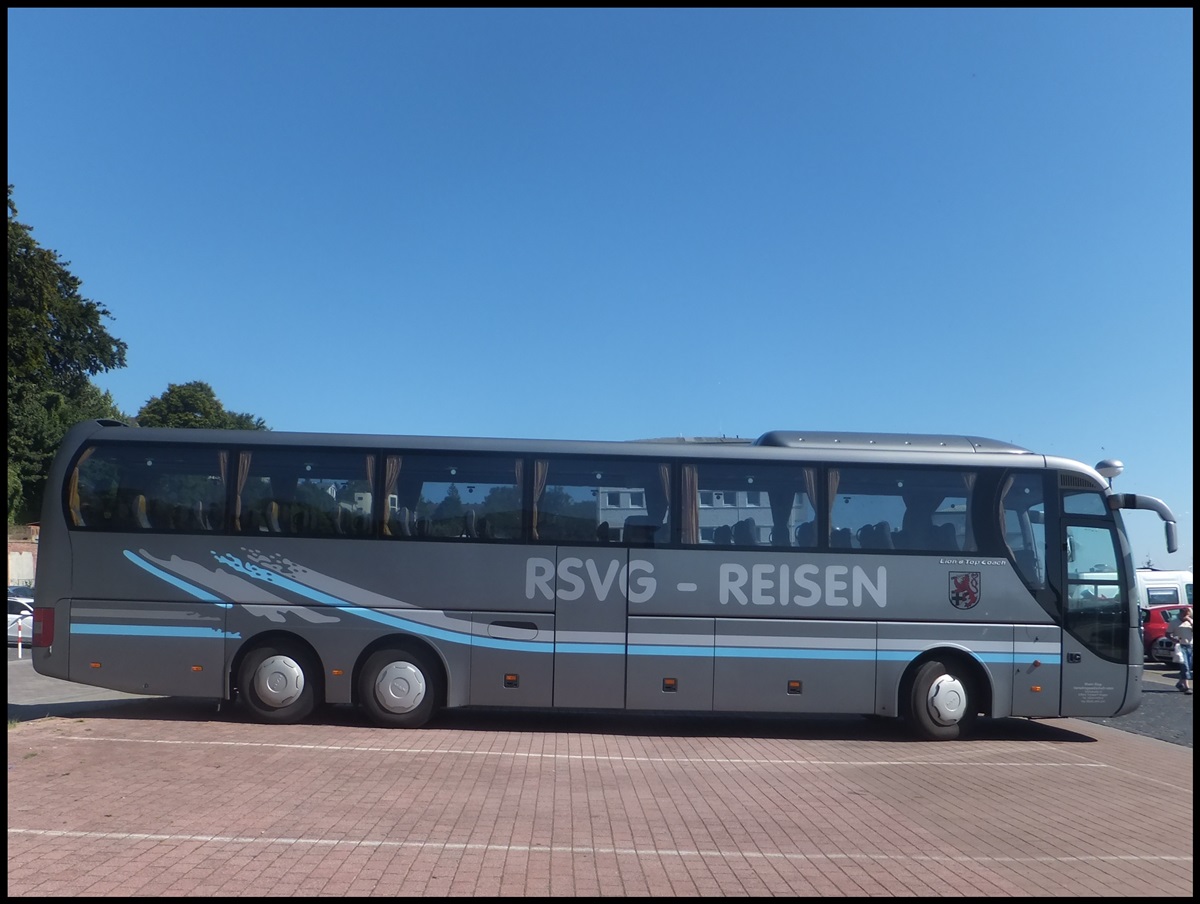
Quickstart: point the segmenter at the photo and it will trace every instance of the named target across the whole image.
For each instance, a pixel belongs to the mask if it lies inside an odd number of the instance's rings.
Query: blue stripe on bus
[[[84,635],[129,636],[178,637],[216,639],[241,639],[240,633],[227,633],[218,628],[161,626],[118,624],[101,624],[73,623],[70,628],[70,633]]]
[[[231,604],[196,586],[172,574],[163,570],[141,558],[130,550],[123,550],[125,557],[143,569],[202,601],[216,604],[224,608],[230,608]]]
[[[527,652],[602,655],[697,657],[814,660],[855,661],[911,661],[919,652],[848,650],[748,647],[719,647],[688,645],[624,645],[608,643],[576,643],[556,644],[551,641],[531,642],[496,639],[439,629],[372,611],[346,607],[346,612],[419,634],[453,643],[487,648]],[[223,632],[219,628],[77,623],[71,626],[71,634],[99,636],[131,636],[176,638],[241,639],[240,632]],[[974,654],[979,660],[989,663],[1011,665],[1018,658],[1010,654]],[[1059,665],[1062,657],[1042,655],[1039,660],[1048,665]]]

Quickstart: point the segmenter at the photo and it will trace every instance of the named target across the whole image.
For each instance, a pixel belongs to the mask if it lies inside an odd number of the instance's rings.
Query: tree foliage
[[[38,519],[48,464],[66,429],[76,421],[92,417],[122,417],[109,393],[101,393],[90,380],[93,375],[125,366],[126,344],[109,333],[102,321],[112,317],[104,306],[79,294],[82,283],[53,250],[42,248],[32,235],[31,228],[17,220],[12,185],[8,185],[8,382],[7,386],[8,496],[8,522]]]
[[[73,397],[82,391],[90,376],[126,366],[126,343],[112,336],[101,321],[112,316],[103,305],[80,295],[81,282],[53,250],[42,248],[32,236],[32,229],[16,220],[17,209],[13,200],[13,185],[8,185],[8,371],[10,400],[14,390],[35,386]]]
[[[185,384],[169,384],[167,390],[160,396],[151,397],[137,414],[138,426],[231,429],[268,429],[263,419],[250,414],[227,411],[217,398],[213,389],[207,382],[193,381]]]
[[[74,424],[82,420],[104,418],[129,421],[127,417],[120,412],[109,392],[102,392],[89,382],[73,399],[57,391],[33,388],[9,402],[8,524],[39,519],[45,479],[52,459],[66,431]]]

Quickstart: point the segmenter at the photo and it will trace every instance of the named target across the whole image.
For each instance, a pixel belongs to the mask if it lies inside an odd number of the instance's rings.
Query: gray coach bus
[[[1176,549],[1174,517],[1157,498],[1112,492],[1108,461],[1094,467],[978,437],[768,432],[752,443],[681,441],[592,442],[139,428],[95,420],[72,427],[52,465],[41,524],[33,634],[33,666],[47,676],[134,693],[238,700],[262,721],[291,724],[309,718],[318,704],[358,704],[379,726],[423,726],[440,707],[514,707],[652,711],[865,714],[905,719],[920,738],[951,739],[965,734],[977,717],[1117,717],[1139,706],[1143,661],[1134,566],[1119,510],[1151,509],[1166,522],[1167,548]]]

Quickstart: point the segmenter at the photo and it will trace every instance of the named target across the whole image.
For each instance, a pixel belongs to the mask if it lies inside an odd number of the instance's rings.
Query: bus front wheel
[[[936,660],[923,663],[914,674],[909,698],[908,715],[912,729],[919,738],[930,740],[951,740],[966,736],[976,719],[976,706],[969,680],[955,667]]]
[[[428,722],[436,709],[443,692],[441,674],[436,664],[429,655],[419,651],[389,649],[379,651],[371,655],[364,664],[359,677],[359,697],[361,704],[375,723],[383,727],[402,728],[418,728]]]
[[[239,690],[246,705],[259,720],[269,723],[288,724],[299,722],[311,715],[315,707],[314,668],[302,652],[282,646],[263,646],[250,651],[242,662],[239,674]]]

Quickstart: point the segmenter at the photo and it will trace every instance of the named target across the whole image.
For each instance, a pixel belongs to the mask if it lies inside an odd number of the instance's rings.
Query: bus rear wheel
[[[418,728],[427,723],[435,711],[444,691],[440,671],[430,655],[416,650],[385,649],[372,654],[364,664],[359,677],[359,700],[371,719],[379,726],[397,728]]]
[[[259,647],[249,652],[242,663],[239,674],[239,690],[246,705],[260,721],[277,724],[292,724],[302,721],[314,711],[316,698],[314,686],[315,669],[306,654],[281,645]]]
[[[914,674],[908,702],[908,713],[910,725],[917,737],[928,740],[953,740],[965,736],[974,724],[976,717],[976,705],[969,680],[954,667],[936,660],[923,663]]]

